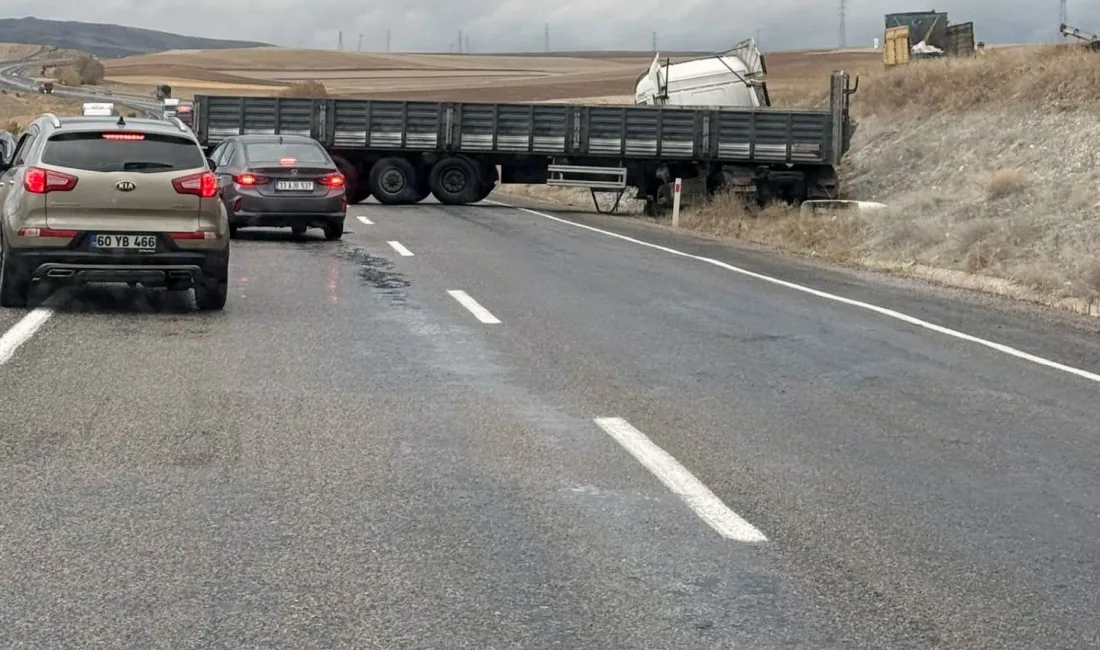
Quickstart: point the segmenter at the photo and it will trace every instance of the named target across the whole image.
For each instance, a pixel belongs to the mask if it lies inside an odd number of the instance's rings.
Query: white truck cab
[[[662,105],[692,107],[739,107],[750,108],[770,105],[764,80],[766,72],[763,57],[753,40],[748,38],[725,52],[686,61],[662,64],[658,53],[647,71],[638,77],[635,92],[635,103],[639,105]]]

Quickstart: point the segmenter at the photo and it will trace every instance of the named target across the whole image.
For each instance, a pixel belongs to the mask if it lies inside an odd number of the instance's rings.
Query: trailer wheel
[[[391,157],[379,160],[371,168],[368,175],[368,184],[371,192],[379,202],[385,205],[395,205],[408,204],[416,202],[416,188],[417,176],[416,171],[412,164],[404,158]]]
[[[341,173],[345,178],[345,194],[351,203],[356,203],[360,201],[354,199],[361,190],[361,185],[359,175],[355,167],[341,156],[332,156],[333,161],[337,166]],[[365,200],[369,194],[363,196],[361,200]]]
[[[443,159],[433,167],[429,176],[429,183],[432,193],[439,202],[446,205],[462,205],[478,201],[482,190],[480,178],[477,168],[468,158],[452,156]]]

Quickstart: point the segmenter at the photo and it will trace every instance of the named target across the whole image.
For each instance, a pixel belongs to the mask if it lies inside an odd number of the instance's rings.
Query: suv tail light
[[[34,194],[45,194],[56,191],[70,191],[75,188],[78,181],[77,177],[51,170],[31,166],[24,174],[24,189],[28,192]]]
[[[209,171],[199,173],[174,179],[172,183],[178,194],[185,194],[196,195],[202,198],[212,198],[218,195],[218,184],[217,177]]]
[[[221,235],[219,233],[212,231],[195,231],[191,232],[175,232],[169,233],[170,238],[174,240],[209,240],[220,239]]]
[[[248,173],[233,175],[234,182],[243,186],[252,186],[263,185],[269,183],[271,179],[267,177]]]
[[[339,173],[333,173],[325,176],[319,179],[319,183],[323,186],[330,188],[337,188],[344,187],[345,183],[345,177]]]
[[[32,227],[23,227],[18,230],[18,236],[25,237],[62,238],[73,238],[77,236],[78,232],[74,230],[62,230],[46,228]]]

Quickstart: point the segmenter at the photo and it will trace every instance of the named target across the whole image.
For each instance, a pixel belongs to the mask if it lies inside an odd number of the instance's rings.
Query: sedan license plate
[[[148,250],[156,249],[157,245],[157,239],[155,235],[141,234],[93,234],[91,237],[91,245],[95,248]]]
[[[276,181],[276,191],[313,191],[314,187],[314,183],[311,181]]]

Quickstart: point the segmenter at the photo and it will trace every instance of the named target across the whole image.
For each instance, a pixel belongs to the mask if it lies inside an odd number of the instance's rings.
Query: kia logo
[[[118,181],[115,185],[116,189],[123,192],[127,192],[132,191],[136,188],[136,184],[130,181],[122,180],[124,181]]]

